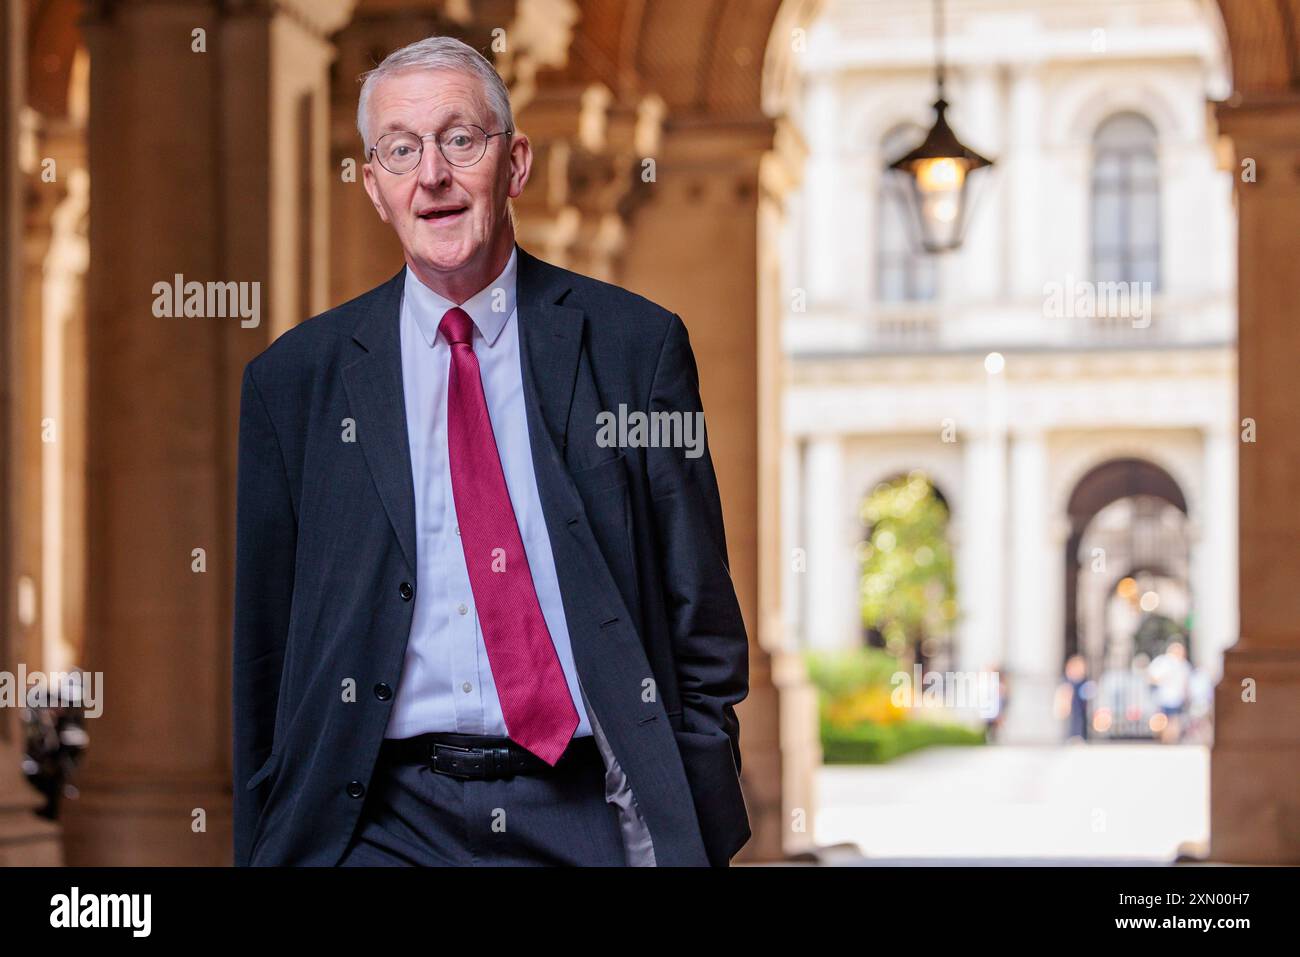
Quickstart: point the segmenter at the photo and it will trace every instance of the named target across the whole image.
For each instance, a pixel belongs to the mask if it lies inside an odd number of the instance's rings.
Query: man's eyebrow
[[[412,126],[404,120],[393,119],[382,125],[379,132],[381,136],[386,132],[400,131],[414,131]],[[438,129],[444,129],[451,124],[457,122],[476,122],[468,118],[461,110],[457,109],[446,115]]]

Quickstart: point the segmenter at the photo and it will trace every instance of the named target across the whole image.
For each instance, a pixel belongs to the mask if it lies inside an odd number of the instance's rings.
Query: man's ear
[[[513,138],[510,149],[510,173],[508,194],[511,199],[516,198],[521,195],[529,179],[533,156],[529,139],[526,135],[520,134]]]
[[[363,183],[368,195],[384,224],[389,222],[388,215],[382,202],[378,184],[371,164],[367,161],[363,166]]]

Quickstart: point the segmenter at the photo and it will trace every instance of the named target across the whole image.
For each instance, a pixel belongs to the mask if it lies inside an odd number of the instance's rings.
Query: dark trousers
[[[626,862],[616,805],[605,802],[605,767],[590,735],[571,743],[574,754],[545,772],[492,780],[459,778],[433,771],[426,763],[394,759],[382,748],[356,830],[338,866],[624,866]]]

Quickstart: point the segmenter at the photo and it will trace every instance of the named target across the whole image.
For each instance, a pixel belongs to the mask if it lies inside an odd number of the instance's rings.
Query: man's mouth
[[[457,219],[466,212],[467,207],[462,206],[431,208],[423,211],[417,215],[423,220],[435,222],[443,222]]]

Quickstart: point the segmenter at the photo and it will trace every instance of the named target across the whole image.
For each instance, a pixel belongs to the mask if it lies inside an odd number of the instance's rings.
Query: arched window
[[[878,196],[876,258],[876,298],[882,302],[924,301],[934,299],[936,292],[936,277],[934,258],[920,251],[915,238],[916,228],[902,175],[884,171]],[[925,129],[909,125],[895,128],[884,139],[881,146],[881,167],[916,147],[924,139]]]
[[[1135,113],[1121,113],[1111,117],[1099,126],[1094,136],[1094,152],[1091,185],[1091,231],[1092,279],[1098,282],[1150,282],[1154,290],[1160,286],[1160,210],[1156,130],[1147,119]]]

